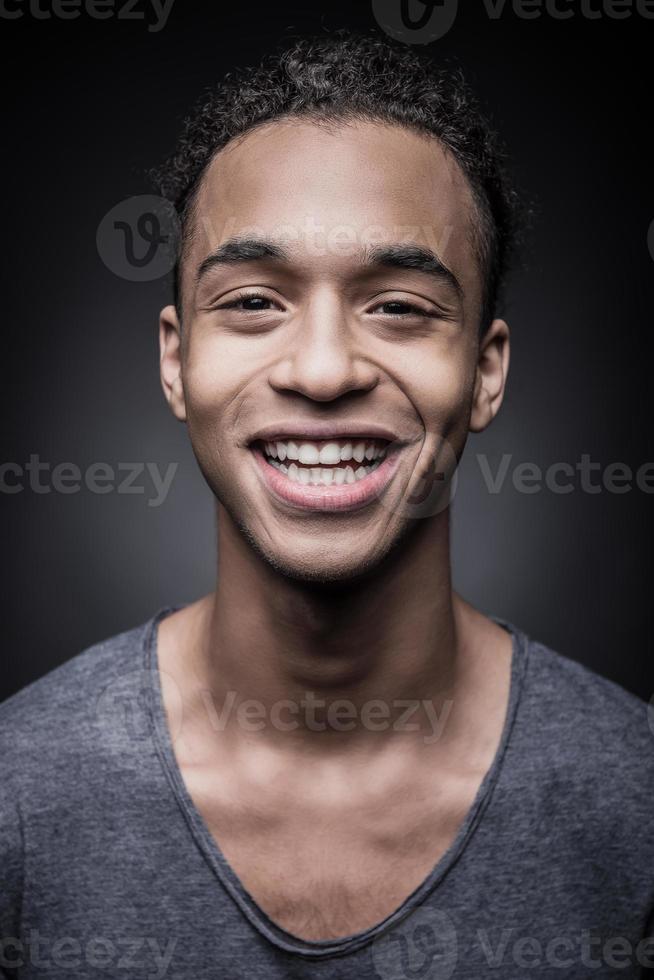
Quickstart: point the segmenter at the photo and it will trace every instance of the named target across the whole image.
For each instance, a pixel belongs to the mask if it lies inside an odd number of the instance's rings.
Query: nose
[[[316,401],[330,401],[352,392],[371,391],[379,383],[379,371],[361,348],[364,336],[347,312],[344,302],[337,296],[323,293],[308,302],[302,311],[298,311],[295,329],[291,335],[288,348],[276,362],[270,373],[269,382],[279,392],[294,392]]]

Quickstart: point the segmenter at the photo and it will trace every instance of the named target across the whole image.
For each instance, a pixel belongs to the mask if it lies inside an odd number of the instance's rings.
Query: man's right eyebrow
[[[285,261],[289,261],[289,254],[284,248],[277,244],[267,240],[252,238],[232,238],[223,243],[206,257],[199,266],[195,276],[196,285],[208,270],[218,265],[226,265],[249,262],[270,258]]]

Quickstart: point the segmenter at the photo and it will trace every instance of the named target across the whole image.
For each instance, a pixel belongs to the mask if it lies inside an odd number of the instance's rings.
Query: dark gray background
[[[157,368],[157,313],[168,298],[168,282],[132,283],[109,272],[96,250],[96,232],[105,213],[125,198],[150,191],[143,172],[172,149],[181,119],[199,92],[234,64],[252,62],[287,36],[324,29],[374,26],[369,4],[324,3],[206,4],[177,0],[165,29],[151,33],[145,20],[40,20],[31,15],[0,22],[5,84],[3,139],[4,340],[3,361],[4,460],[24,464],[32,453],[48,464],[145,461],[180,464],[170,494],[162,507],[149,507],[150,483],[143,494],[2,493],[4,627],[0,699],[96,641],[139,623],[163,605],[190,601],[211,588],[214,571],[214,522],[211,498],[198,472],[183,428],[170,416],[160,391]],[[462,594],[482,609],[508,618],[536,637],[648,699],[654,689],[651,604],[651,538],[653,497],[633,488],[629,493],[520,494],[507,482],[497,495],[486,491],[475,454],[486,453],[494,470],[504,452],[517,462],[577,462],[585,452],[604,467],[619,460],[635,468],[654,459],[650,435],[650,362],[654,264],[646,242],[654,211],[649,103],[654,22],[640,18],[519,19],[508,6],[500,19],[491,20],[481,4],[467,4],[450,32],[428,48],[435,59],[455,55],[466,70],[512,151],[516,173],[526,194],[538,200],[539,214],[525,268],[515,276],[508,307],[513,347],[508,393],[500,416],[485,435],[471,437],[454,504],[455,583]]]

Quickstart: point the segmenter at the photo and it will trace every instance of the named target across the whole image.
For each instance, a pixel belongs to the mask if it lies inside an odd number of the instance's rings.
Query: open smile
[[[278,499],[304,509],[328,511],[339,511],[359,509],[379,497],[390,481],[399,461],[399,453],[389,440],[371,436],[356,438],[294,439],[288,438],[255,440],[250,446],[266,486]]]

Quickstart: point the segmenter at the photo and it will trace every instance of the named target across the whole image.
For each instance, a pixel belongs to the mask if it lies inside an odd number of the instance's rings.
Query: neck
[[[203,601],[198,628],[199,674],[219,713],[227,702],[254,701],[267,718],[276,703],[285,702],[285,722],[289,717],[288,701],[297,706],[293,734],[307,741],[317,741],[322,714],[335,699],[351,704],[340,717],[358,717],[373,700],[389,706],[391,719],[400,713],[399,701],[415,700],[419,706],[428,698],[439,711],[454,683],[457,640],[450,570],[449,511],[442,511],[408,536],[369,577],[334,585],[299,582],[280,575],[248,545],[223,508],[219,508],[220,561],[222,570],[214,594]],[[338,736],[330,742],[354,741],[370,729],[338,724]],[[315,702],[310,713],[306,700]]]

